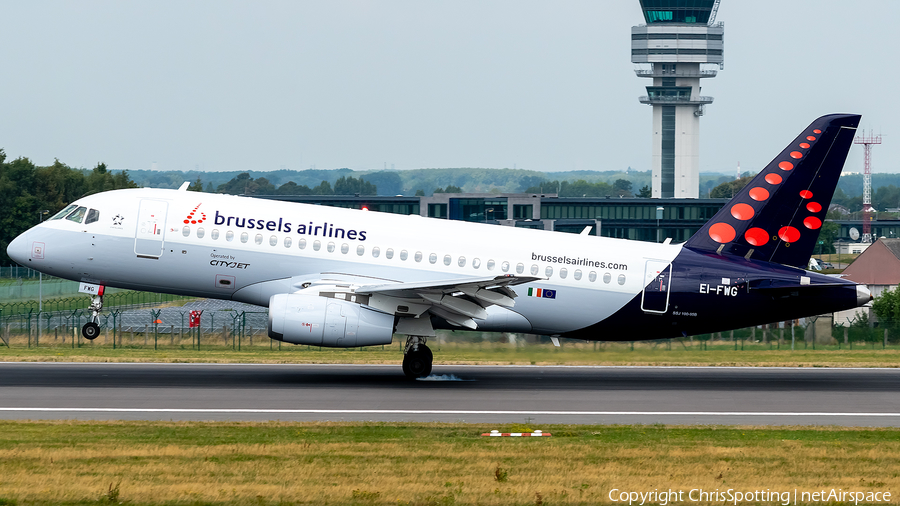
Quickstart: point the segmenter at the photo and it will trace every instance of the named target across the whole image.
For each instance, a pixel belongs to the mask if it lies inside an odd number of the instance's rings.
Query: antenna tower
[[[882,143],[881,135],[874,135],[870,132],[867,136],[864,132],[861,136],[855,137],[854,144],[862,144],[865,146],[864,151],[864,163],[863,214],[863,228],[862,243],[872,243],[871,223],[874,210],[871,204],[871,146]]]

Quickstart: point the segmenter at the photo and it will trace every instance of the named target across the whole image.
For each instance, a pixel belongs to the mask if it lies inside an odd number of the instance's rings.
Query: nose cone
[[[17,263],[24,266],[27,264],[27,260],[29,256],[29,249],[27,239],[27,233],[22,233],[14,239],[7,247],[7,253],[10,258]]]

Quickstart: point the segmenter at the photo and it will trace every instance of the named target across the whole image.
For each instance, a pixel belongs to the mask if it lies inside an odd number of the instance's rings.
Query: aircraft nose
[[[27,233],[22,233],[10,242],[7,248],[7,253],[10,258],[17,263],[24,266],[27,264],[27,260],[29,256],[28,242],[27,239]]]

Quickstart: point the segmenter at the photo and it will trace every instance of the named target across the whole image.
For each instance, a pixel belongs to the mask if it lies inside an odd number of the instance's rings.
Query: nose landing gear
[[[82,335],[85,339],[92,340],[98,337],[100,333],[99,316],[103,306],[103,299],[102,288],[100,294],[92,297],[91,304],[88,309],[92,312],[91,320],[84,325],[81,330]]]
[[[405,349],[402,366],[403,371],[407,378],[414,379],[422,377],[426,377],[431,374],[433,361],[433,355],[430,349],[425,345],[426,339],[424,336],[409,336]]]

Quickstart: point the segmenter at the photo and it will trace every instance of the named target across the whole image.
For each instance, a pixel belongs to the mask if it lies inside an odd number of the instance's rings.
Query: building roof
[[[844,278],[859,283],[870,285],[900,285],[900,239],[893,239],[881,238],[864,251],[851,265],[844,270]]]

